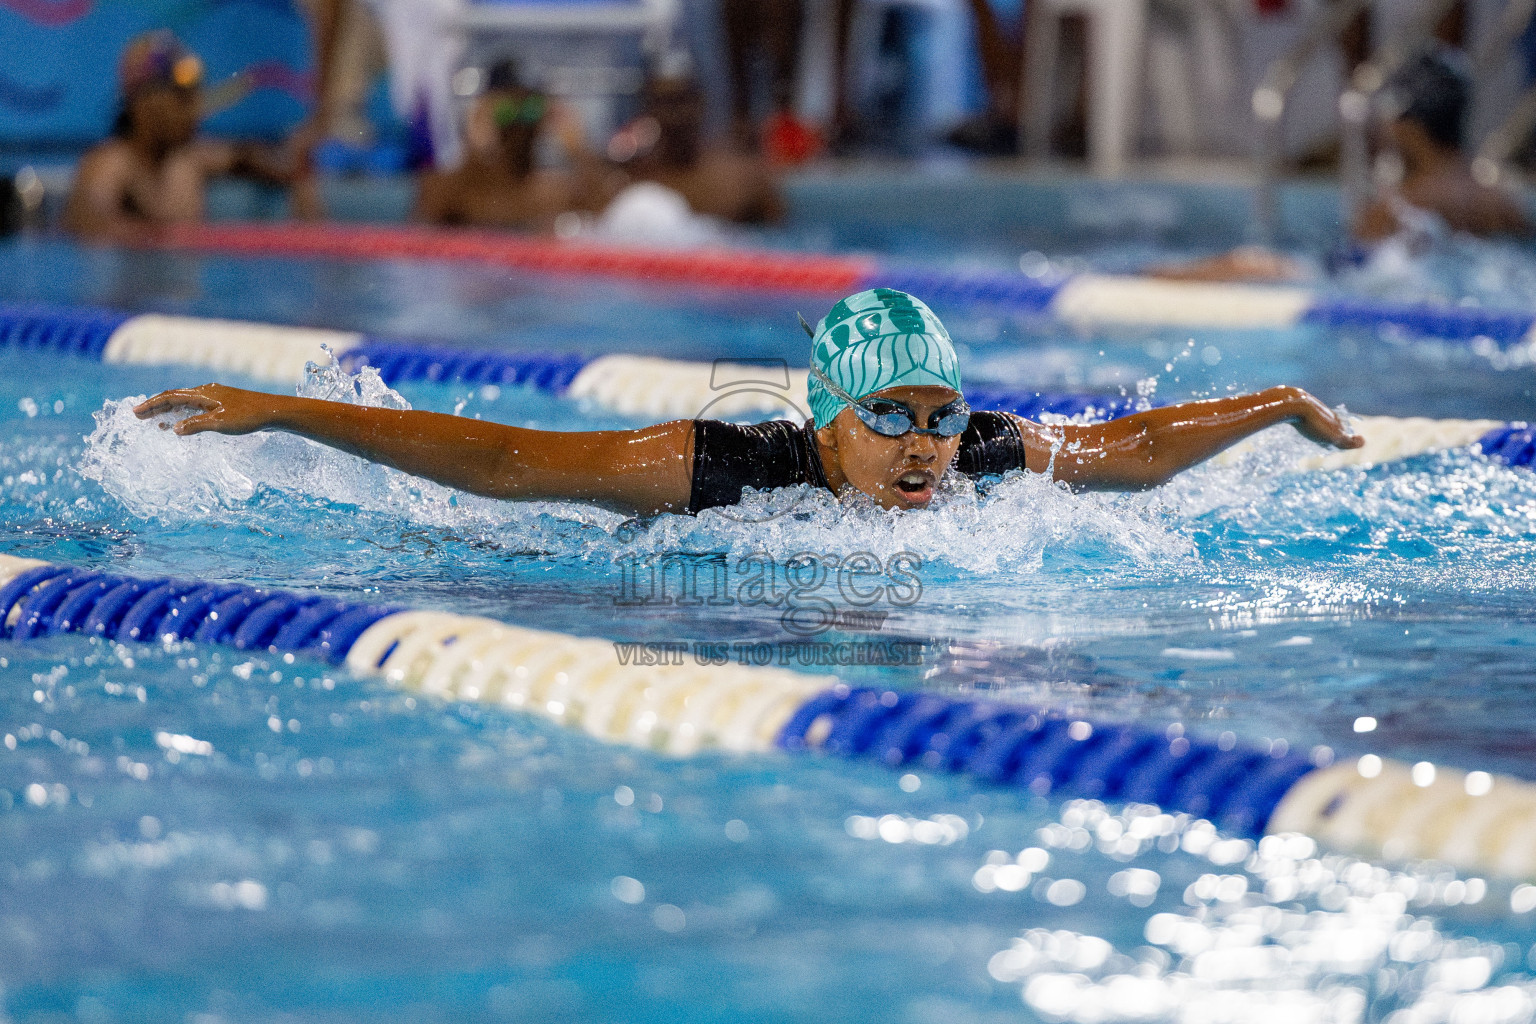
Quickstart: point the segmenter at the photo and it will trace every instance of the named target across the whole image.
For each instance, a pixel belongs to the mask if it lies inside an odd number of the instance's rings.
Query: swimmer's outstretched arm
[[[693,422],[679,421],[638,430],[575,432],[542,431],[423,411],[401,411],[256,392],[215,384],[164,392],[147,400],[134,409],[140,419],[185,408],[199,411],[172,427],[181,436],[211,431],[230,435],[273,429],[290,432],[367,459],[468,492],[501,499],[586,501],[630,514],[684,511],[691,494]]]
[[[1274,425],[1289,422],[1306,437],[1318,443],[1346,449],[1362,447],[1365,439],[1350,432],[1336,413],[1306,391],[1282,385],[1249,395],[1186,403],[1158,408],[1089,426],[1047,426],[1022,419],[1029,469],[1044,472],[1050,466],[1055,478],[1082,489],[1137,490],[1158,486],[1182,471],[1209,458],[1253,434]]]

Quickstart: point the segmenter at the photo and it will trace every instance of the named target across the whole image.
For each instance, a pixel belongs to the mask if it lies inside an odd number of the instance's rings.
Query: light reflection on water
[[[1112,873],[1103,891],[1144,912],[1138,944],[1118,945],[1095,935],[1067,929],[1028,928],[989,960],[988,971],[999,982],[1019,985],[1023,1001],[1047,1019],[1079,1022],[1178,1021],[1390,1021],[1396,1024],[1527,1021],[1536,1011],[1536,982],[1530,975],[1529,931],[1521,942],[1459,936],[1449,921],[1529,914],[1527,890],[1418,863],[1398,871],[1322,851],[1306,836],[1274,835],[1256,843],[1219,837],[1206,822],[1132,805],[1114,814],[1095,801],[1073,801],[1064,806],[1060,820],[1036,833],[1045,846],[989,853],[973,882],[982,893],[1029,893],[1034,900],[1061,905],[1061,872],[1096,872],[1095,854],[1118,864],[1153,863]],[[1080,882],[1069,891],[1074,906],[1091,890]]]

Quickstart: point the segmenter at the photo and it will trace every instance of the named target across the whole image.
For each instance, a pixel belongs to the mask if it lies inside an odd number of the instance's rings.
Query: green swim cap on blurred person
[[[932,385],[947,387],[958,393],[962,390],[957,357],[947,330],[924,302],[902,291],[878,288],[857,293],[838,302],[814,330],[811,364],[856,400],[890,387]],[[816,428],[828,425],[848,403],[833,394],[811,374],[807,393]]]

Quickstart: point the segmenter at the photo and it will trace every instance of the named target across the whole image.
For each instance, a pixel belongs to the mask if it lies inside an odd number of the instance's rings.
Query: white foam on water
[[[208,432],[184,438],[159,427],[179,417],[135,418],[136,396],[105,403],[78,467],[133,515],[175,526],[217,521],[269,528],[282,525],[294,506],[332,512],[349,507],[481,538],[503,547],[601,559],[680,551],[765,554],[782,561],[804,551],[834,557],[864,551],[884,561],[901,552],[972,575],[1035,576],[1070,564],[1135,575],[1190,579],[1225,562],[1263,573],[1282,552],[1329,557],[1328,550],[1366,549],[1397,564],[1454,540],[1466,553],[1491,547],[1494,560],[1513,541],[1522,553],[1536,546],[1536,475],[1456,453],[1422,457],[1432,465],[1296,474],[1287,471],[1297,457],[1316,449],[1287,426],[1275,428],[1232,464],[1205,464],[1148,493],[1132,494],[1073,493],[1039,474],[1014,473],[979,490],[959,474],[949,473],[929,510],[886,511],[855,491],[836,496],[809,486],[746,494],[737,506],[638,521],[582,503],[508,502],[467,495],[288,434],[267,432],[231,437]],[[370,367],[353,376],[333,366],[312,366],[298,391],[303,396],[384,408],[410,408]],[[1373,601],[1368,572],[1323,604]]]
[[[723,550],[738,555],[761,551],[780,558],[805,550],[833,556],[865,551],[882,560],[904,551],[960,569],[983,573],[1039,570],[1053,552],[1153,567],[1193,561],[1196,549],[1164,510],[1116,496],[1076,494],[1038,474],[1015,473],[980,492],[965,478],[950,472],[930,508],[898,512],[882,509],[866,496],[849,490],[840,497],[807,485],[770,492],[747,492],[739,505],[707,510],[694,518],[666,517],[631,543],[642,551]]]
[[[1341,273],[1338,284],[1351,291],[1404,302],[1419,303],[1430,301],[1484,305],[1491,309],[1518,310],[1536,304],[1536,264],[1527,248],[1514,241],[1481,239],[1430,224],[1423,230],[1403,232],[1375,246],[1364,263]]]
[[[269,522],[283,504],[339,505],[396,515],[409,522],[471,531],[510,543],[525,543],[533,536],[562,553],[623,555],[651,551],[719,551],[787,556],[807,550],[823,554],[870,552],[883,559],[902,551],[975,572],[1038,569],[1052,552],[1147,566],[1190,562],[1196,550],[1165,507],[1133,497],[1075,494],[1037,474],[1014,474],[980,493],[967,479],[950,473],[930,510],[889,512],[853,491],[840,498],[808,486],[747,495],[740,505],[707,511],[697,517],[664,515],[643,523],[580,503],[506,502],[467,495],[282,432],[229,436],[209,432],[183,437],[161,427],[192,413],[167,414],[140,421],[132,411],[142,395],[105,403],[79,463],[80,475],[96,481],[133,515],[175,526],[208,520]],[[301,396],[382,408],[409,409],[406,399],[385,385],[372,367],[351,376],[335,366],[312,366],[298,390]],[[551,519],[600,530],[579,530],[551,540]]]
[[[195,413],[188,410],[139,420],[132,411],[144,395],[109,401],[94,416],[97,428],[88,436],[78,469],[82,476],[96,481],[133,515],[175,526],[211,519],[230,521],[271,521],[276,506],[298,502],[314,505],[341,505],[399,516],[406,522],[505,535],[541,532],[550,518],[610,529],[625,517],[584,504],[539,502],[510,503],[469,495],[336,450],[295,435],[272,431],[232,437],[210,432],[183,437],[164,427]],[[380,408],[410,409],[408,401],[387,386],[371,366],[352,376],[336,366],[309,365],[299,396]]]

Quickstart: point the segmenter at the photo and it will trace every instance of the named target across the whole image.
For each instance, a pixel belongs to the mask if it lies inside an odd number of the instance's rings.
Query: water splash
[[[1342,273],[1337,283],[1349,291],[1409,302],[1437,300],[1449,303],[1467,303],[1505,309],[1520,309],[1536,304],[1536,260],[1518,243],[1506,240],[1488,240],[1442,230],[1394,236],[1373,248],[1370,256],[1362,265]]]
[[[297,436],[274,432],[232,437],[210,433],[182,437],[162,428],[190,413],[167,414],[140,421],[132,412],[142,395],[105,403],[79,463],[79,474],[98,483],[133,515],[176,526],[213,518],[259,523],[281,514],[280,506],[348,507],[398,516],[407,522],[469,531],[521,547],[535,537],[561,554],[621,556],[638,552],[687,550],[788,555],[807,550],[829,554],[868,551],[882,558],[904,551],[972,572],[1038,570],[1049,556],[1150,565],[1189,562],[1196,550],[1166,509],[1134,499],[1074,494],[1036,474],[1014,474],[981,492],[962,476],[948,475],[933,508],[919,512],[890,512],[857,493],[838,498],[807,486],[749,495],[739,506],[708,511],[698,517],[663,515],[646,523],[577,503],[507,502],[475,497],[351,456]],[[334,366],[310,366],[298,395],[377,408],[408,409],[411,405],[370,367],[353,376]],[[597,529],[559,531],[554,521]]]
[[[1167,510],[1123,497],[1076,494],[1038,474],[1016,472],[980,491],[965,478],[948,473],[930,509],[911,511],[887,511],[856,491],[837,497],[809,486],[770,492],[748,492],[738,506],[708,510],[694,518],[665,517],[629,541],[630,550],[723,550],[738,556],[761,550],[779,556],[805,551],[835,555],[868,552],[883,560],[899,552],[912,552],[930,561],[977,573],[1039,571],[1050,557],[1158,567],[1192,562],[1196,548]]]
[[[87,437],[78,472],[93,480],[134,515],[177,527],[211,518],[252,523],[269,522],[283,506],[296,504],[324,509],[351,508],[394,515],[409,523],[529,540],[546,532],[556,523],[611,529],[625,518],[589,505],[545,502],[510,503],[468,495],[287,433],[271,432],[231,437],[209,432],[183,437],[163,428],[194,413],[185,411],[139,420],[132,411],[144,395],[108,401],[95,417],[96,429]],[[353,376],[338,367],[309,364],[298,396],[372,407],[406,410],[412,406],[369,366]]]

